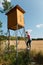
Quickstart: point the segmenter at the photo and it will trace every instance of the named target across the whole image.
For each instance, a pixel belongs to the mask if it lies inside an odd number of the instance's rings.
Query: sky
[[[14,4],[14,6],[18,4],[18,5],[24,9],[26,13],[24,14],[24,18],[25,22],[24,20],[25,24],[25,30],[30,32],[31,37],[34,38],[43,38],[43,0],[6,0],[12,3],[13,6]],[[4,33],[7,32],[7,16],[1,13],[0,14],[0,20],[2,21],[3,25],[3,27],[2,28]],[[4,9],[3,8],[2,4],[3,0],[0,0],[0,9]],[[14,33],[15,32],[11,30],[10,32],[12,36]]]

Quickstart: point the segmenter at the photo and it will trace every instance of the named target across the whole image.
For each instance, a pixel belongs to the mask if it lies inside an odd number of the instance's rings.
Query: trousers
[[[31,48],[31,40],[29,38],[26,44],[28,48],[29,45]]]

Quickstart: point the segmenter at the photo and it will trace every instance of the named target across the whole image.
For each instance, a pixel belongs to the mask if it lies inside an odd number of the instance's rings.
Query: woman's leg
[[[30,48],[31,47],[31,43],[29,43]]]
[[[27,44],[27,48],[28,46],[29,41],[27,41],[26,46]]]
[[[31,48],[31,40],[29,40],[29,45]]]

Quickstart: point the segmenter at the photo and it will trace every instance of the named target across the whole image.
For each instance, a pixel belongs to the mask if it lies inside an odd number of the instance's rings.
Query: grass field
[[[43,40],[35,40],[37,41],[32,41],[31,50],[42,51],[43,53]]]
[[[40,62],[40,59],[43,62],[43,55],[40,55],[40,54],[43,54],[41,53],[37,55],[36,52],[39,52],[40,51],[43,52],[43,40],[34,40],[31,42],[31,50],[34,50],[31,52],[32,53],[32,59],[34,55],[36,58],[38,58],[38,60]],[[24,49],[26,49],[26,44],[25,44],[25,41],[22,40],[18,41],[18,50],[23,50],[23,53],[24,53]],[[14,45],[16,49],[16,41],[13,40],[13,41],[10,40],[10,45]],[[8,41],[5,42],[3,42],[3,47],[2,48],[4,48],[6,44],[7,45],[8,44]],[[2,62],[0,63],[0,65],[2,65],[3,59]],[[10,63],[9,59],[8,62]],[[21,53],[18,52],[19,54]],[[13,55],[10,56],[12,57]],[[27,50],[25,50],[25,51],[27,51]],[[33,51],[35,51],[34,53]],[[27,52],[26,52],[27,55]],[[26,56],[27,59],[27,56]],[[41,57],[39,58],[39,57]],[[12,52],[11,52],[12,53]],[[15,53],[15,52],[14,53]],[[25,54],[24,55],[25,55]],[[6,56],[6,55],[5,56]],[[1,57],[1,56],[0,56]],[[3,57],[4,58],[4,57]],[[37,61],[36,62],[37,62]],[[8,65],[8,64],[7,64]],[[33,65],[33,64],[32,64]],[[39,65],[39,64],[38,64]],[[43,65],[43,64],[42,64]]]
[[[43,53],[43,40],[33,40],[31,43],[31,50],[34,50],[38,52],[38,51],[42,51]],[[21,40],[19,41],[18,42],[18,47],[19,51],[21,49],[26,49],[26,46],[25,41]],[[16,41],[12,40],[14,41],[10,41],[10,45],[15,45],[16,47]],[[8,43],[8,42],[7,41],[7,43]]]

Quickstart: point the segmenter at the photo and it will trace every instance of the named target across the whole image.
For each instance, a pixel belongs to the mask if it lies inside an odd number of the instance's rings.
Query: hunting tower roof
[[[25,12],[19,5],[17,5],[14,7],[5,14],[7,15],[13,11],[11,10],[14,10],[19,9],[22,13],[26,13]]]

